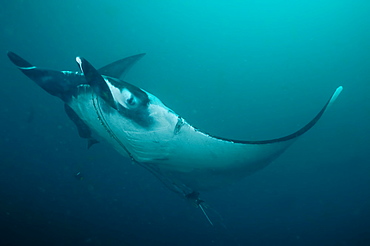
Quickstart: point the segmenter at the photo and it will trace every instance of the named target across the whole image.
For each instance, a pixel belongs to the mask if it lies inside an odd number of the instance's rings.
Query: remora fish
[[[247,141],[233,140],[217,137],[204,133],[190,125],[185,120],[163,104],[157,97],[133,85],[119,79],[133,64],[145,54],[141,54],[120,60],[97,70],[85,59],[79,57],[75,58],[82,72],[60,71],[39,68],[34,66],[13,52],[8,52],[8,57],[22,72],[50,94],[59,97],[64,101],[67,114],[74,122],[79,130],[80,136],[89,140],[89,146],[97,142],[92,135],[92,131],[112,145],[120,153],[151,172],[169,188],[195,203],[203,212],[211,223],[202,206],[203,200],[199,200],[199,191],[210,190],[233,183],[263,168],[285,151],[297,138],[313,127],[327,109],[336,99],[342,91],[342,86],[338,87],[319,113],[305,126],[292,134],[276,139],[256,141]]]

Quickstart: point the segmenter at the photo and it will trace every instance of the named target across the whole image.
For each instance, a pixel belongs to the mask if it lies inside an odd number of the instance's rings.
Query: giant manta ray
[[[203,201],[199,197],[199,191],[209,190],[225,186],[235,182],[263,168],[285,151],[297,138],[312,128],[342,91],[342,86],[338,87],[319,113],[305,126],[292,134],[276,139],[257,141],[241,141],[217,137],[204,133],[190,125],[184,119],[162,103],[158,98],[142,89],[126,82],[121,79],[135,62],[139,60],[144,54],[134,55],[112,63],[100,69],[95,69],[86,59],[79,57],[75,58],[82,72],[61,71],[39,68],[34,66],[13,52],[8,52],[8,57],[22,72],[50,94],[59,97],[65,104],[65,109],[68,116],[76,125],[80,136],[88,140],[88,147],[97,142],[97,137],[105,140],[124,156],[130,158],[132,162],[145,168],[153,174],[169,188],[189,200],[193,201],[203,212],[212,225],[203,208]]]

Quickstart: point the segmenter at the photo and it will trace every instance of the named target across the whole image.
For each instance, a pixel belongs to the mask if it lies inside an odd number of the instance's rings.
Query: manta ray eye
[[[122,106],[128,109],[133,109],[137,107],[139,103],[138,98],[131,92],[128,89],[124,88],[121,92],[119,101]]]
[[[126,100],[127,105],[134,106],[136,103],[135,99],[131,94],[131,97]]]

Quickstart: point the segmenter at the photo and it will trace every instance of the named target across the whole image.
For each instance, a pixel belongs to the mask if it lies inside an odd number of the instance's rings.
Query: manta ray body
[[[146,91],[120,79],[136,61],[140,59],[144,54],[135,55],[115,62],[97,70],[85,58],[77,57],[76,60],[81,72],[59,71],[35,67],[13,52],[8,52],[8,57],[22,72],[50,94],[58,97],[64,101],[66,113],[76,125],[80,136],[87,139],[89,147],[98,142],[96,135],[111,144],[122,155],[129,158],[136,164],[145,168],[161,180],[167,187],[186,198],[193,201],[204,211],[201,205],[203,201],[199,199],[199,191],[210,190],[231,184],[263,168],[280,155],[300,136],[314,126],[328,108],[336,99],[342,90],[341,86],[337,88],[333,94],[321,110],[307,125],[290,135],[275,139],[258,141],[244,141],[227,139],[209,135],[193,127],[184,119],[162,103],[158,98]]]

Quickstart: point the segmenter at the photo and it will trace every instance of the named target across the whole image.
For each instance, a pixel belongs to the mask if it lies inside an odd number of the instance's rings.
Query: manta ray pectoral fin
[[[92,132],[90,128],[87,125],[75,112],[69,105],[65,104],[64,105],[65,111],[67,115],[76,126],[80,137],[88,140],[88,144],[87,147],[89,148],[93,145],[99,142],[100,141],[98,141],[92,137]]]
[[[331,106],[331,105],[337,98],[340,94],[342,92],[343,88],[342,86],[339,86],[333,94],[328,103],[328,107]]]
[[[86,83],[81,75],[71,72],[66,72],[53,70],[49,69],[39,68],[33,65],[13,52],[8,52],[7,54],[12,63],[16,65],[23,73],[51,95],[56,96],[60,98],[64,101],[68,101],[71,97],[73,93],[74,88],[79,84]]]
[[[94,138],[89,138],[88,141],[87,148],[89,149],[94,145],[100,142]]]
[[[327,102],[316,116],[308,123],[300,129],[297,131],[289,135],[282,137],[274,139],[266,140],[248,141],[240,140],[234,140],[218,137],[216,137],[216,138],[236,143],[249,144],[268,144],[282,142],[294,139],[302,135],[314,126],[319,120],[326,111],[334,102],[340,94],[342,92],[343,88],[342,86],[339,86]]]
[[[273,140],[273,141],[278,142],[289,140],[295,138],[296,138],[302,135],[314,126],[322,116],[325,112],[332,104],[337,98],[341,92],[342,92],[343,88],[342,86],[339,86],[318,114],[307,124],[299,130],[296,132],[292,134],[282,138]]]
[[[342,92],[343,88],[342,86],[339,86],[318,114],[307,124],[299,130],[296,132],[292,134],[285,137],[279,139],[275,139],[276,142],[279,142],[289,140],[295,138],[296,138],[302,135],[314,126],[322,116],[325,112],[332,104],[337,98],[341,92]]]
[[[83,72],[87,82],[93,89],[95,93],[101,97],[106,103],[112,107],[112,108],[117,109],[117,106],[109,88],[104,79],[99,73],[86,59],[77,56],[76,60],[82,72]]]
[[[80,137],[83,138],[87,138],[87,139],[91,137],[91,131],[90,129],[81,119],[69,105],[65,104],[64,105],[65,111],[67,115],[70,119],[76,126]]]
[[[123,78],[130,68],[139,60],[146,54],[144,53],[140,53],[142,54],[139,54],[124,58],[107,65],[97,70],[101,75],[105,75],[111,77],[121,79],[119,78]]]
[[[13,52],[9,51],[7,54],[9,58],[18,68],[23,69],[30,69],[37,68],[34,66],[30,63]]]

